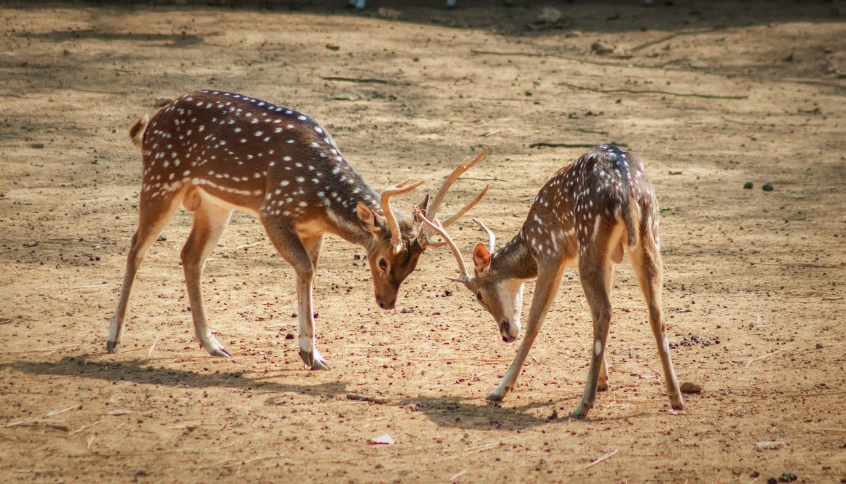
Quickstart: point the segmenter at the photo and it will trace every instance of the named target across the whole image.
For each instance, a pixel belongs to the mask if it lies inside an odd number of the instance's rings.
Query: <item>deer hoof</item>
[[[500,394],[495,391],[485,398],[489,401],[495,402],[499,402],[503,400],[505,395],[504,394]]]
[[[232,354],[224,348],[218,346],[218,347],[208,352],[213,356],[222,357],[228,358],[232,357]]]
[[[326,370],[330,369],[329,365],[325,361],[321,355],[315,351],[305,351],[301,349],[299,353],[300,357],[308,367],[312,370]]]
[[[574,419],[586,419],[588,413],[590,409],[585,405],[583,403],[579,403],[575,410],[569,416]]]
[[[604,392],[608,390],[609,388],[609,386],[607,382],[604,383],[600,382],[597,386],[597,391],[602,392]]]
[[[109,353],[117,353],[119,350],[119,343],[110,341],[107,341],[106,350]]]

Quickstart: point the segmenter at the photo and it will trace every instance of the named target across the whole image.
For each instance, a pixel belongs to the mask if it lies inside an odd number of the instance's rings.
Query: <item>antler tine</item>
[[[427,210],[427,216],[434,218],[440,205],[443,201],[452,184],[463,174],[478,163],[486,154],[489,149],[485,148],[475,157],[471,160],[470,156],[466,157],[452,172],[443,183]]]
[[[406,193],[415,189],[424,183],[423,181],[409,184],[411,180],[407,179],[391,187],[385,189],[381,195],[381,205],[388,227],[391,232],[391,240],[394,254],[399,253],[402,248],[402,240],[399,225],[391,209],[389,200],[391,196]]]
[[[451,280],[458,282],[466,283],[469,279],[464,262],[459,250],[449,235],[447,234],[439,220],[435,217],[435,224],[425,217],[419,209],[415,209],[415,214],[423,223],[434,231],[443,238],[444,242],[449,246],[453,253],[459,266],[460,276],[459,278],[448,278]]]
[[[492,231],[485,226],[479,218],[475,218],[471,220],[473,220],[482,230],[486,232],[488,237],[489,243],[489,251],[492,255],[494,253],[495,243],[495,236]]]
[[[489,183],[477,196],[474,200],[469,203],[463,208],[448,218],[443,222],[443,226],[447,227],[459,219],[475,206],[484,196],[487,192],[490,186]]]

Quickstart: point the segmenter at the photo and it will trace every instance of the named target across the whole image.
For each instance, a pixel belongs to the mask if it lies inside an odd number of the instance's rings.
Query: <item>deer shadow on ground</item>
[[[317,396],[327,396],[346,392],[347,382],[328,382],[311,385],[280,383],[267,380],[258,374],[254,377],[245,375],[243,371],[227,371],[221,370],[205,373],[152,366],[149,361],[139,360],[119,361],[93,361],[84,355],[75,357],[65,357],[56,362],[39,361],[29,362],[22,361],[0,364],[0,370],[9,369],[29,374],[61,376],[96,379],[113,382],[122,381],[140,384],[195,388],[228,388],[245,390],[254,389],[264,392],[293,393],[311,394]]]

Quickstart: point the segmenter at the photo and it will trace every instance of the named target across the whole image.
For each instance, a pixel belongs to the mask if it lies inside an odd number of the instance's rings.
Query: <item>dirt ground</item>
[[[846,299],[846,2],[656,2],[647,8],[638,1],[500,5],[496,0],[459,0],[455,11],[440,10],[435,2],[373,1],[357,16],[334,0],[238,9],[197,5],[3,4],[0,46],[0,342],[0,479],[4,482],[185,482],[235,478],[248,482],[761,482],[791,472],[802,482],[844,482],[846,474]],[[149,253],[135,286],[122,353],[106,354],[105,341],[137,215],[141,155],[126,135],[131,121],[155,110],[156,100],[206,88],[240,92],[308,113],[327,127],[351,163],[377,191],[410,176],[424,181],[431,191],[464,156],[490,146],[490,156],[455,186],[451,206],[458,206],[488,182],[492,190],[473,213],[488,222],[504,243],[518,230],[537,190],[554,171],[578,158],[588,144],[620,143],[642,156],[661,203],[665,280],[664,301],[678,379],[702,385],[702,394],[686,396],[686,410],[670,411],[643,300],[626,260],[615,273],[609,361],[610,390],[600,394],[588,421],[567,419],[583,390],[593,329],[576,273],[569,272],[515,390],[499,405],[483,399],[501,379],[518,346],[502,343],[496,325],[465,290],[442,278],[457,271],[448,249],[430,249],[403,286],[396,311],[377,309],[363,249],[329,237],[324,246],[315,292],[318,344],[332,370],[307,372],[297,353],[293,271],[272,250],[259,224],[245,213],[236,215],[204,271],[205,300],[217,338],[235,355],[232,359],[211,358],[195,343],[179,257],[192,215],[180,210]],[[453,231],[465,254],[484,237],[468,219]],[[553,24],[536,22],[548,5],[563,15]],[[369,438],[388,433],[396,445],[371,445]],[[781,441],[778,449],[757,451],[757,442]],[[421,193],[397,202],[406,213]],[[577,147],[532,147],[538,141]]]

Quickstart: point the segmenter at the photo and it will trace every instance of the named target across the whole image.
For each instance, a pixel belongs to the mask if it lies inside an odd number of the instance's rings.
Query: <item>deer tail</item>
[[[638,208],[636,203],[628,203],[624,208],[623,206],[622,215],[623,221],[626,228],[627,236],[627,245],[630,247],[634,247],[637,242],[638,226],[636,221],[639,219],[638,214]]]

